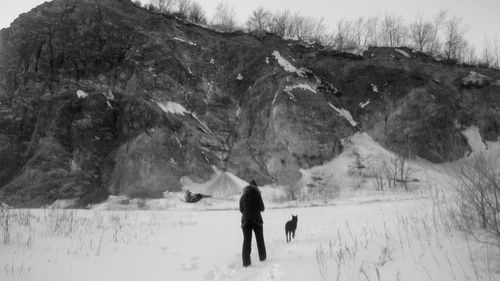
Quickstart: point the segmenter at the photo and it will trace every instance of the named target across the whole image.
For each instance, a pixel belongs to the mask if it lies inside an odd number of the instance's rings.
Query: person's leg
[[[252,228],[247,225],[243,226],[242,227],[243,235],[243,239],[242,256],[243,266],[249,266],[251,263],[251,256],[250,258],[251,252],[252,231]]]
[[[266,254],[266,250],[263,233],[263,226],[261,225],[256,225],[255,227],[254,225],[254,230],[256,238],[257,245],[259,256],[260,261],[262,261],[266,260],[267,256]]]

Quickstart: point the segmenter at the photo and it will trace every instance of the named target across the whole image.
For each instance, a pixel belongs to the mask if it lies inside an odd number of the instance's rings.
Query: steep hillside
[[[317,45],[283,40],[271,34],[220,33],[176,19],[146,11],[125,0],[56,0],[44,4],[21,16],[0,33],[0,200],[16,206],[38,206],[50,203],[57,199],[80,198],[81,205],[102,200],[109,194],[156,197],[166,190],[178,190],[183,175],[197,181],[207,180],[216,168],[227,170],[244,179],[256,178],[259,183],[275,182],[283,171],[320,165],[341,153],[343,140],[360,131],[368,132],[372,137],[392,150],[438,162],[460,157],[470,148],[460,132],[466,126],[477,125],[485,140],[496,140],[500,129],[500,73],[494,70],[446,64],[407,49],[371,48],[360,55],[341,53]]]

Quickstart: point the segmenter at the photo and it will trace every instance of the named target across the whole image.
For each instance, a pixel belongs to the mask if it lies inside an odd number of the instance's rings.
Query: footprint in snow
[[[278,269],[278,265],[276,262],[272,262],[270,265],[265,268],[259,276],[257,280],[268,281],[273,281],[280,280],[281,275],[283,275],[281,271]]]
[[[252,265],[248,267],[243,267],[239,261],[232,263],[227,266],[214,266],[212,270],[205,275],[204,281],[247,281],[251,280],[264,281],[274,281],[279,280],[282,275],[282,272],[278,270],[278,264],[275,259],[269,259],[263,262],[257,260],[252,260]]]

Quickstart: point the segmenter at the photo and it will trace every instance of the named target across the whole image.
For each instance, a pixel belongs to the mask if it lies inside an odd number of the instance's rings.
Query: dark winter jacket
[[[259,224],[263,224],[261,213],[265,208],[260,192],[257,186],[249,185],[243,189],[243,193],[240,199],[239,207],[242,214],[241,222],[243,226],[250,222],[251,223]]]

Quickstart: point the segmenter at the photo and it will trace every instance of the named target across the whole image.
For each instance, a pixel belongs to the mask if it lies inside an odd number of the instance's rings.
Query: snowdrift
[[[200,183],[186,182],[183,186],[183,190],[189,190],[196,193],[200,193],[210,195],[216,198],[227,198],[231,197],[235,195],[240,195],[243,188],[249,184],[235,175],[229,172],[222,171],[218,171],[213,178],[208,181],[204,183]]]

